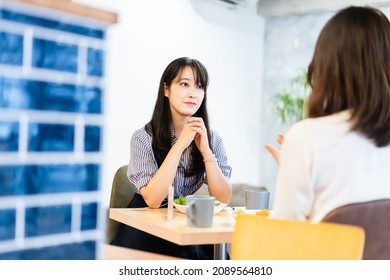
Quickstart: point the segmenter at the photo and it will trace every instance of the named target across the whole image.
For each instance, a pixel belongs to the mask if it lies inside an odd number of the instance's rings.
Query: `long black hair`
[[[209,79],[208,72],[204,65],[197,60],[186,57],[181,57],[171,62],[166,68],[162,75],[159,86],[157,99],[151,121],[145,125],[145,129],[152,137],[152,147],[155,158],[159,167],[160,167],[172,146],[172,138],[171,131],[172,119],[169,100],[164,94],[164,86],[169,88],[176,77],[180,76],[184,68],[187,66],[191,67],[194,74],[195,82],[200,88],[204,89],[204,98],[200,107],[194,115],[196,117],[201,117],[207,130],[208,138],[210,144],[210,135],[209,122],[206,104],[207,90]],[[191,156],[192,160],[188,170],[187,171],[186,176],[190,176],[204,172],[205,168],[202,156],[200,152],[193,141],[190,146],[191,148]]]

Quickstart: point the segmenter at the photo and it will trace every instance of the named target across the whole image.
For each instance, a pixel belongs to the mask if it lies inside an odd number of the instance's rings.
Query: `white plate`
[[[185,214],[186,212],[186,207],[185,205],[181,205],[174,203],[173,202],[173,206],[180,212]]]
[[[234,207],[234,209],[230,207],[227,207],[227,213],[235,217],[240,213],[249,214],[255,214],[260,211],[263,209],[245,209],[245,207]]]
[[[173,206],[180,212],[184,214],[186,213],[186,206],[184,205],[180,205],[173,202]],[[214,214],[216,214],[220,212],[224,209],[225,209],[226,205],[225,203],[220,203],[219,205],[214,207]]]

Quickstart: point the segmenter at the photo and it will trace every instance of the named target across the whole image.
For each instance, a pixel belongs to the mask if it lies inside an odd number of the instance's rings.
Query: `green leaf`
[[[284,88],[281,92],[277,93],[272,97],[273,108],[274,114],[278,117],[285,128],[287,129],[289,125],[290,125],[305,118],[306,111],[305,110],[305,105],[306,99],[309,93],[310,87],[309,83],[307,81],[307,75],[306,71],[302,71],[302,73],[296,77],[290,80],[288,86]]]
[[[186,203],[186,198],[182,196],[179,197],[174,200],[174,201],[176,204],[181,205],[185,205]]]

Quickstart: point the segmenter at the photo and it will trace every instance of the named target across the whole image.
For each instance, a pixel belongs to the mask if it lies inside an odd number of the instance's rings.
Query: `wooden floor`
[[[103,255],[102,259],[105,260],[183,260],[183,259],[166,255],[137,250],[107,244],[103,244]]]

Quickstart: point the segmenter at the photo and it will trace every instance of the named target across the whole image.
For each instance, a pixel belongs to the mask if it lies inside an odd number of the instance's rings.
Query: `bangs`
[[[194,61],[191,61],[193,62],[189,65],[193,71],[194,77],[194,79],[196,83],[199,87],[204,89],[206,92],[208,85],[209,81],[208,78],[208,74],[206,70],[203,66],[198,63]]]

